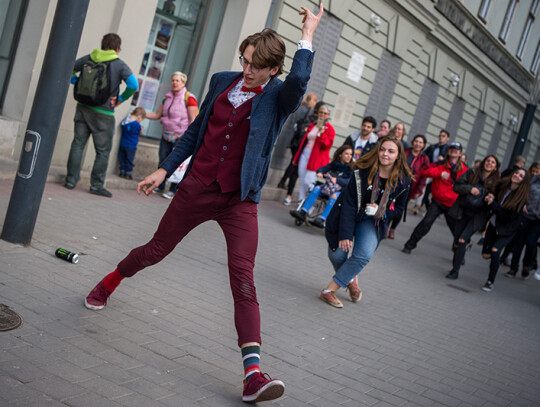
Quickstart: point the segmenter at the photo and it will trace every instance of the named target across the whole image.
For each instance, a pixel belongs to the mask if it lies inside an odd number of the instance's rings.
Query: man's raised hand
[[[303,25],[302,30],[302,36],[301,40],[312,42],[313,34],[321,19],[324,13],[322,1],[320,4],[319,13],[315,15],[305,7],[301,5],[301,10],[299,14],[304,16],[302,20]]]

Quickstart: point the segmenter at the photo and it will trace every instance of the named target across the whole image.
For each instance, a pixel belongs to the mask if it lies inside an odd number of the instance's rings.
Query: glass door
[[[190,73],[189,69],[191,65],[188,56],[194,53],[192,49],[196,46],[200,23],[204,18],[205,11],[208,1],[202,0],[159,0],[156,12],[138,76],[139,84],[139,90],[132,99],[132,106],[140,106],[149,112],[156,111],[163,100],[166,93],[170,91],[170,81],[172,73],[176,71],[182,71],[188,75],[188,85]],[[162,130],[160,122],[153,120],[145,120],[142,124],[144,131],[143,136],[157,139],[161,138]]]

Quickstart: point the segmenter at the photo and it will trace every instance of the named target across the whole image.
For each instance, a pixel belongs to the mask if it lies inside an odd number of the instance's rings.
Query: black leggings
[[[489,282],[494,283],[498,270],[500,266],[500,254],[503,249],[512,239],[514,235],[502,236],[497,234],[495,227],[491,222],[488,225],[485,236],[482,250],[482,254],[489,254],[491,257],[488,280]]]
[[[455,225],[454,234],[454,248],[453,265],[452,272],[459,272],[462,262],[465,256],[466,251],[466,247],[469,242],[471,237],[474,233],[474,215],[465,213],[464,212],[461,219],[456,221]],[[464,242],[459,241],[461,238]]]
[[[448,214],[450,208],[441,204],[434,200],[433,200],[428,209],[423,219],[418,224],[413,231],[409,240],[405,243],[405,247],[411,250],[415,248],[417,244],[430,230],[436,219],[442,214],[445,216],[446,222],[452,233],[454,232],[455,219],[450,217]]]

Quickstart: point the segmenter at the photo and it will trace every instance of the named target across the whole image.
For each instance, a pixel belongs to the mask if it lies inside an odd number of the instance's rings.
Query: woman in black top
[[[453,268],[446,277],[450,279],[457,279],[459,275],[459,271],[464,259],[467,245],[470,241],[471,236],[478,231],[484,231],[489,217],[489,209],[484,199],[487,194],[494,192],[495,186],[499,180],[499,172],[500,164],[498,159],[493,155],[489,155],[483,159],[478,168],[470,168],[456,180],[453,190],[460,195],[450,209],[449,215],[456,220],[454,231],[454,236],[453,249],[454,253],[453,260]]]
[[[488,280],[481,290],[488,292],[492,291],[497,272],[500,265],[500,252],[511,240],[516,232],[519,228],[524,205],[526,204],[528,198],[530,182],[527,171],[523,169],[518,169],[513,172],[511,176],[503,179],[497,186],[494,194],[488,194],[485,199],[493,214],[488,225],[482,250],[482,256],[487,259],[491,258]]]

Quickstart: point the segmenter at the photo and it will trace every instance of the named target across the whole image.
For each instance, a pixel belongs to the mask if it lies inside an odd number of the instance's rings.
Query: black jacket
[[[352,172],[350,165],[334,162],[335,163],[330,163],[320,168],[315,172],[325,174],[330,173],[331,176],[336,178],[336,183],[343,188],[347,186],[351,176]]]
[[[523,206],[518,210],[514,210],[504,209],[498,201],[498,197],[501,189],[501,183],[499,183],[494,191],[495,198],[490,206],[491,212],[496,215],[495,228],[497,235],[504,236],[509,236],[515,234],[519,229],[523,211]]]
[[[358,198],[356,177],[352,175],[347,186],[339,196],[326,221],[325,235],[331,249],[336,251],[340,240],[353,240],[356,224],[369,216],[365,212],[367,190],[369,186],[368,177],[370,169],[358,169],[361,180],[362,198],[359,212],[358,209]],[[379,241],[384,237],[387,227],[387,222],[399,217],[405,209],[408,193],[411,183],[411,178],[405,177],[399,183],[394,190],[390,194],[386,210],[385,216],[376,223]]]
[[[453,189],[459,195],[449,211],[449,216],[458,220],[462,219],[464,211],[468,215],[472,215],[474,219],[474,231],[484,231],[490,214],[489,208],[485,202],[481,207],[473,211],[463,206],[463,202],[466,195],[470,194],[471,189],[475,186],[479,186],[483,187],[486,193],[493,193],[494,182],[491,176],[485,182],[480,177],[477,185],[473,185],[468,182],[470,176],[474,169],[469,169],[464,173],[455,181]]]

